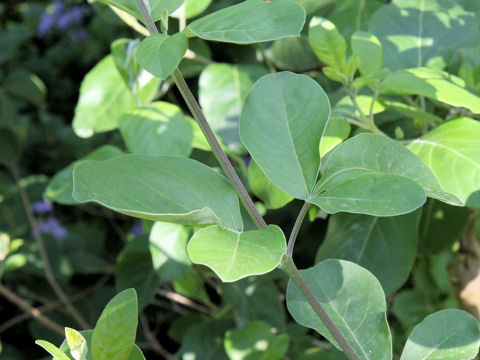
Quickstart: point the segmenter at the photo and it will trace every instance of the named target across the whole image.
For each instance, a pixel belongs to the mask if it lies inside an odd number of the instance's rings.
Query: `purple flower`
[[[78,25],[82,23],[84,14],[84,10],[82,7],[76,6],[61,13],[56,22],[57,26],[59,30],[65,30],[73,26]]]
[[[141,223],[142,222],[137,222],[131,227],[129,232],[134,235],[137,236],[139,236],[145,234],[145,232]]]
[[[249,155],[247,155],[243,157],[243,160],[246,166],[250,166],[249,165],[251,158]]]
[[[51,217],[49,217],[49,218],[37,224],[37,230],[41,233],[46,233],[50,234],[55,238],[60,241],[64,240],[67,237],[68,233],[66,229],[60,223],[57,218]]]
[[[37,34],[39,37],[43,37],[47,35],[53,27],[54,26],[56,21],[55,16],[53,13],[49,13],[45,12],[43,15],[37,28]]]
[[[51,213],[53,210],[53,205],[50,203],[44,200],[39,200],[41,201],[34,202],[31,206],[31,208],[34,213],[41,214]]]
[[[84,6],[76,6],[66,9],[61,1],[57,1],[43,13],[37,29],[37,35],[40,37],[44,37],[49,34],[51,30],[55,28],[62,31],[81,25],[87,10]],[[73,35],[79,40],[83,40],[84,36],[81,32],[76,31],[80,33]]]

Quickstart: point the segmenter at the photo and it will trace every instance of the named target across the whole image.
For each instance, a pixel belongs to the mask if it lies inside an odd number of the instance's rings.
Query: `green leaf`
[[[225,360],[229,360],[225,352],[223,341],[224,334],[231,328],[234,326],[233,322],[228,320],[214,320],[193,325],[183,339],[179,352],[181,360],[201,360],[205,359]]]
[[[186,20],[197,16],[203,13],[208,7],[212,2],[212,0],[185,0],[183,4],[172,16],[180,18],[182,13],[184,13]]]
[[[10,251],[10,238],[8,234],[6,233],[0,232],[0,262],[5,260],[8,255]]]
[[[276,40],[271,48],[271,52],[269,54],[276,67],[283,70],[302,72],[318,68],[318,61],[309,44],[308,39],[305,35],[298,37],[289,37]],[[301,54],[301,56],[297,55]]]
[[[378,280],[367,270],[353,263],[341,260],[329,259],[318,264],[306,270],[300,270],[301,275],[325,310],[361,360],[392,360],[392,345],[389,327],[386,318],[386,309],[385,296]],[[314,329],[340,349],[338,344],[295,285],[289,280],[287,291],[287,307],[292,316],[299,324]]]
[[[346,51],[347,47],[345,39],[338,31],[334,24],[327,19],[320,17],[313,17],[309,25],[309,39],[310,45],[317,56],[321,61],[330,67],[343,73],[346,71]]]
[[[242,106],[248,93],[254,82],[259,77],[252,72],[259,73],[260,76],[269,72],[261,66],[241,66],[226,64],[211,64],[202,71],[199,81],[199,102],[209,122],[213,129],[220,137],[227,146],[236,153],[240,154],[245,152],[239,137],[239,122]]]
[[[73,185],[73,168],[85,160],[107,160],[124,154],[121,150],[114,146],[108,145],[104,145],[86,156],[76,161],[60,171],[52,177],[44,193],[44,196],[51,201],[66,205],[73,205],[79,203],[72,198]]]
[[[283,334],[276,335],[272,331],[271,326],[261,321],[254,321],[239,329],[233,329],[226,332],[225,337],[224,344],[226,352],[230,360],[282,360],[286,354],[289,344],[289,337]]]
[[[371,76],[381,70],[383,63],[383,51],[381,43],[374,35],[361,31],[357,31],[352,35],[351,40],[352,51],[360,60],[359,71],[364,76]]]
[[[255,196],[262,200],[268,209],[276,209],[282,207],[292,200],[292,197],[280,189],[268,179],[254,160],[250,160],[250,163],[248,169],[248,181],[250,185],[251,190]]]
[[[138,309],[136,292],[132,289],[127,289],[115,296],[106,306],[96,324],[92,337],[91,351],[93,359],[98,360],[127,360],[134,346],[136,335],[138,320]]]
[[[54,345],[46,341],[40,340],[36,340],[35,343],[43,348],[54,357],[54,360],[70,360],[69,357],[58,348]]]
[[[160,279],[159,275],[155,270],[152,261],[152,256],[149,247],[149,240],[147,236],[140,236],[127,243],[125,247],[119,255],[117,261],[115,268],[115,282],[117,292],[130,288],[134,288],[137,294],[138,300],[138,306],[140,310],[147,306],[155,296],[157,289],[160,284]]]
[[[7,166],[17,161],[19,150],[20,147],[15,134],[11,130],[5,129],[0,129],[0,164]]]
[[[281,72],[276,74],[266,75],[255,83],[246,100],[242,112],[240,124],[240,136],[243,143],[255,161],[270,180],[277,186],[291,196],[305,200],[311,193],[316,181],[320,164],[319,146],[321,137],[325,129],[330,113],[330,104],[327,96],[318,83],[308,77],[287,72]]]
[[[269,2],[262,0],[248,0],[239,4],[218,11],[196,20],[187,27],[187,31],[198,37],[207,40],[245,44],[259,42],[269,41],[289,36],[298,36],[305,22],[305,11],[302,6],[291,0],[277,0]]]
[[[278,226],[270,225],[259,230],[246,231],[242,233],[225,230],[217,226],[208,227],[195,233],[191,239],[187,247],[188,253],[191,259],[195,263],[205,265],[209,267],[225,282],[235,281],[250,275],[258,275],[270,272],[277,267],[281,260],[282,256],[286,250],[286,241],[282,231]]]
[[[203,164],[187,158],[166,156],[154,157],[143,155],[125,155],[109,160],[100,162],[94,161],[85,161],[74,169],[74,186],[73,195],[76,200],[82,203],[93,201],[121,213],[136,217],[157,221],[177,222],[182,224],[201,225],[218,224],[236,230],[242,230],[242,223],[237,196],[234,190],[226,179],[214,170]]]
[[[148,2],[149,6],[150,13],[154,21],[157,21],[161,19],[164,11],[167,11],[170,15],[183,4],[184,0],[142,0]],[[139,8],[138,7],[136,0],[97,0],[103,3],[109,5],[116,7],[126,12],[135,17],[139,20],[144,21],[143,17]]]
[[[414,210],[423,204],[425,200],[425,193],[432,197],[455,202],[456,198],[442,191],[435,177],[424,164],[401,144],[384,136],[373,134],[360,134],[344,142],[331,152],[324,165],[322,177],[316,188],[317,195],[310,201],[330,213],[342,211],[367,214],[377,216],[392,216],[404,214]]]
[[[149,36],[142,41],[136,54],[138,62],[143,68],[160,79],[166,79],[177,67],[185,54],[188,47],[188,42],[184,33],[177,33],[172,36],[170,36],[163,34],[157,34]]]
[[[174,281],[181,277],[187,272],[191,265],[186,248],[190,233],[184,226],[176,224],[156,222],[152,228],[149,237],[150,245],[149,245],[154,267],[161,278],[165,281]]]
[[[403,360],[432,360],[436,359],[449,360],[467,360],[475,358],[478,352],[480,344],[480,331],[478,321],[471,315],[461,310],[449,309],[437,312],[427,317],[419,324],[414,329],[408,339],[400,359]]]
[[[136,107],[135,99],[116,67],[113,57],[109,55],[99,62],[85,77],[82,82],[80,89],[80,96],[75,109],[75,115],[73,121],[73,127],[75,132],[78,136],[86,138],[91,136],[97,132],[104,132],[118,128],[118,120],[125,112]],[[138,76],[139,94],[140,100],[144,103],[148,102],[154,96],[159,85],[159,80],[155,78],[143,70]]]
[[[375,217],[371,216],[345,213],[336,214],[330,217],[325,239],[317,253],[316,262],[330,258],[334,258],[352,261],[372,272],[380,282],[386,294],[388,295],[399,289],[406,281],[413,265],[417,251],[418,235],[418,228],[421,212],[417,211],[396,217]]]
[[[274,282],[263,277],[248,277],[232,283],[225,283],[221,284],[223,295],[226,302],[231,305],[235,314],[235,318],[240,322],[245,324],[255,320],[261,320],[280,330],[285,329],[286,316],[283,304],[283,296]]]
[[[119,128],[123,138],[129,151],[133,153],[149,155],[172,155],[187,156],[190,154],[193,138],[193,129],[180,108],[178,106],[165,102],[155,102],[148,107],[129,111],[122,116],[119,121]]]
[[[393,71],[408,68],[424,66],[439,57],[447,61],[457,48],[475,46],[478,34],[478,24],[473,13],[467,12],[452,1],[446,0],[395,0],[390,4],[382,6],[372,17],[370,23],[370,32],[378,37],[383,46],[385,67]]]
[[[81,333],[71,328],[66,327],[65,332],[66,340],[69,347],[71,356],[76,360],[86,360],[87,358],[88,348],[86,340]]]
[[[452,206],[443,202],[430,199],[426,204],[422,213],[419,235],[420,235],[419,250],[425,254],[433,254],[446,249],[450,248],[457,239],[467,224],[470,213],[470,209],[457,206]]]
[[[461,118],[449,121],[439,126],[423,136],[409,144],[408,148],[422,160],[430,169],[436,177],[443,190],[452,194],[458,197],[463,204],[468,203],[468,198],[480,189],[480,122],[466,118]]]
[[[408,289],[400,291],[396,294],[391,311],[404,327],[411,328],[416,325],[426,316],[433,311],[432,306],[430,303],[429,295],[423,291],[415,289]]]
[[[402,70],[389,75],[382,82],[380,88],[381,93],[400,95],[419,95],[457,107],[464,107],[475,113],[480,113],[480,97],[466,89],[465,82],[461,79],[448,73],[437,70],[425,68],[416,68],[414,69]]]

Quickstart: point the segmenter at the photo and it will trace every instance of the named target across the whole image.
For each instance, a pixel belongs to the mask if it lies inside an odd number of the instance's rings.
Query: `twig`
[[[311,204],[307,202],[305,202],[302,207],[298,215],[291,233],[288,241],[288,245],[286,255],[288,256],[292,256],[295,243],[299,230]]]
[[[164,357],[168,358],[172,356],[169,352],[165,350],[159,342],[156,337],[151,330],[148,323],[148,320],[144,313],[140,313],[140,320],[145,337],[150,345],[151,349],[152,350]]]
[[[188,298],[180,294],[171,291],[160,289],[157,292],[158,295],[166,298],[170,300],[178,303],[184,306],[191,308],[195,310],[212,316],[213,315],[211,311],[209,309],[194,302]]]
[[[44,264],[46,278],[55,293],[64,304],[68,311],[83,329],[89,329],[90,327],[88,323],[72,305],[67,296],[56,280],[51,267],[48,257],[43,238],[39,229],[31,208],[30,201],[27,193],[21,185],[21,179],[18,167],[16,163],[11,163],[10,167],[16,182],[24,208],[26,212],[32,231],[34,237],[38,245],[40,256]]]
[[[0,294],[8,300],[16,305],[21,309],[37,320],[40,323],[49,329],[60,335],[64,336],[64,329],[58,324],[46,317],[41,314],[41,312],[31,306],[17,295],[1,284],[0,285]]]

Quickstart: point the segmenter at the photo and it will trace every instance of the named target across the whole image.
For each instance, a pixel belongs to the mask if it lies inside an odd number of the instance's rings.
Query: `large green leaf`
[[[287,72],[282,72],[263,77],[255,83],[247,98],[242,112],[240,124],[240,136],[243,143],[263,172],[278,187],[293,197],[305,199],[310,195],[317,179],[320,163],[319,147],[321,137],[325,129],[330,113],[330,104],[327,96],[318,83],[308,77]]]
[[[236,319],[243,323],[247,323],[256,320],[261,320],[280,330],[285,328],[286,316],[283,304],[283,298],[284,294],[280,292],[278,288],[274,282],[263,277],[248,277],[232,283],[223,283],[221,287],[225,301],[232,306]]]
[[[259,230],[255,230],[243,232],[236,232],[223,229],[218,226],[211,226],[196,232],[190,241],[187,247],[188,253],[191,259],[195,263],[202,264],[210,267],[223,281],[228,282],[235,281],[250,275],[260,275],[271,271],[277,267],[281,260],[282,256],[286,250],[286,242],[285,237],[281,229],[278,226],[270,225]]]
[[[188,26],[187,31],[196,36],[208,40],[244,44],[274,40],[289,36],[298,36],[305,22],[305,11],[302,6],[291,0],[277,0],[267,2],[263,0],[248,0],[239,4],[218,11],[201,18],[195,21]]]
[[[126,289],[134,288],[137,294],[138,300],[138,307],[141,309],[148,305],[155,296],[158,287],[160,283],[160,277],[153,267],[152,258],[149,247],[149,241],[148,236],[144,235],[135,238],[131,241],[127,243],[125,247],[119,255],[117,261],[115,268],[115,276],[116,290],[119,292]]]
[[[276,40],[268,53],[276,67],[283,70],[302,72],[318,68],[318,60],[311,48],[309,44],[307,36],[303,35],[299,37],[289,37]]]
[[[418,235],[418,227],[421,211],[416,211],[411,213],[394,217],[375,217],[371,216],[345,213],[336,214],[330,217],[326,237],[317,253],[316,261],[321,261],[330,258],[336,258],[355,262],[373,273],[378,279],[387,295],[391,294],[399,288],[407,279],[414,262],[417,251]]]
[[[270,325],[260,321],[254,321],[249,323],[241,329],[233,329],[226,332],[225,337],[224,344],[226,352],[230,360],[282,360],[286,354],[289,344],[289,338],[284,334],[274,334]]]
[[[400,359],[403,360],[434,360],[438,359],[447,360],[467,360],[474,359],[478,352],[480,344],[480,331],[478,321],[471,315],[463,311],[454,309],[449,309],[437,312],[427,317],[419,324],[414,329],[408,339]]]
[[[242,223],[237,196],[234,190],[226,179],[214,170],[199,162],[186,158],[169,156],[155,157],[143,155],[125,155],[109,160],[100,162],[94,161],[85,161],[74,169],[74,186],[73,195],[76,200],[83,203],[93,201],[121,213],[150,220],[202,225],[217,224],[236,230],[242,230]]]
[[[334,24],[327,19],[320,17],[315,17],[310,21],[309,28],[309,39],[310,45],[317,56],[322,62],[329,66],[342,72],[344,72],[346,68],[346,51],[347,47],[345,39],[338,31]]]
[[[403,95],[419,95],[457,107],[464,107],[470,110],[474,113],[480,113],[480,97],[467,89],[464,80],[443,71],[425,68],[413,68],[415,69],[401,70],[387,76],[382,82],[380,88],[380,92],[388,94]]]
[[[373,134],[361,134],[346,141],[333,150],[324,165],[321,179],[316,188],[317,195],[310,200],[326,211],[332,213],[342,211],[380,216],[394,216],[413,211],[425,202],[425,192],[430,196],[454,202],[456,198],[442,191],[435,177],[431,172],[417,157],[412,155],[404,146],[397,142],[384,136]]]
[[[237,153],[245,152],[239,137],[239,119],[243,103],[248,93],[254,82],[259,77],[268,73],[266,69],[260,66],[241,66],[226,64],[211,64],[202,71],[199,81],[199,102],[212,128],[229,148]]]
[[[383,46],[385,66],[393,71],[408,68],[424,66],[442,57],[447,60],[454,51],[461,47],[470,47],[476,44],[478,33],[478,24],[473,13],[465,11],[460,6],[449,0],[394,0],[391,4],[381,7],[372,17],[370,23],[370,31],[379,38]]]
[[[122,116],[119,121],[119,128],[128,149],[133,153],[149,155],[172,155],[187,156],[190,154],[193,138],[193,129],[180,108],[176,105],[165,102],[156,102],[147,108],[143,108],[129,111]]]
[[[363,76],[372,76],[382,68],[383,62],[383,51],[382,46],[378,39],[374,35],[361,31],[357,31],[352,35],[351,40],[352,52],[360,59],[359,70]]]
[[[139,64],[146,70],[160,79],[166,79],[178,66],[186,52],[188,47],[188,42],[184,33],[177,33],[172,36],[170,36],[163,34],[157,34],[149,36],[143,40],[138,48],[136,56]]]
[[[331,259],[322,262],[306,270],[300,270],[301,275],[334,323],[361,360],[392,360],[392,345],[389,327],[386,318],[386,307],[385,296],[379,282],[370,272],[355,264],[347,261]],[[299,324],[314,329],[340,349],[339,345],[295,285],[290,280],[287,290],[287,306],[291,315]]]
[[[76,161],[60,171],[52,177],[43,195],[51,201],[66,205],[78,204],[72,197],[73,185],[73,168],[85,160],[104,160],[125,154],[119,148],[109,145],[104,145],[86,156]]]
[[[433,254],[443,250],[449,249],[457,239],[468,223],[470,212],[468,208],[450,205],[433,199],[429,199],[424,207],[419,228],[419,250],[425,254]]]
[[[152,228],[149,237],[150,245],[149,245],[154,268],[164,281],[174,281],[181,277],[187,272],[191,265],[188,256],[186,248],[190,233],[186,227],[181,225],[161,222],[156,222]]]
[[[93,359],[98,360],[127,360],[134,347],[138,322],[138,309],[136,292],[132,289],[127,289],[115,296],[106,306],[98,320],[92,335],[91,350]]]
[[[75,109],[75,115],[73,121],[73,127],[76,134],[81,137],[89,137],[98,132],[103,132],[112,130],[118,127],[118,120],[125,112],[136,107],[136,102],[133,94],[127,86],[116,67],[112,56],[108,55],[95,66],[85,77],[82,82],[80,89],[80,96]],[[142,103],[146,103],[155,95],[160,81],[147,72],[142,71],[139,75],[137,82],[139,87],[139,97]]]
[[[147,0],[149,6],[150,14],[154,21],[161,20],[164,10],[171,14],[183,4],[184,0]],[[99,0],[99,1],[108,5],[114,6],[134,16],[139,20],[144,21],[142,14],[137,4],[137,0]]]
[[[473,202],[474,194],[480,190],[480,122],[466,118],[460,118],[458,119],[449,121],[439,126],[425,135],[409,144],[408,148],[414,153],[427,165],[437,178],[443,190],[453,194],[459,198],[461,202],[470,205],[469,201],[472,201],[472,206],[480,207],[480,201],[476,206]]]

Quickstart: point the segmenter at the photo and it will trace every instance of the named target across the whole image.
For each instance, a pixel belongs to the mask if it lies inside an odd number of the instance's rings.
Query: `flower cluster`
[[[41,233],[46,233],[51,235],[59,241],[63,241],[67,237],[68,233],[67,229],[61,225],[58,219],[52,216],[53,208],[52,204],[44,200],[39,201],[35,202],[31,205],[31,210],[35,213],[41,215],[50,215],[47,219],[42,221],[37,224],[37,230]]]
[[[68,33],[73,41],[80,41],[86,38],[86,31],[80,27],[83,23],[84,19],[88,12],[88,9],[84,6],[74,6],[66,8],[62,1],[57,1],[47,8],[47,9],[43,14],[37,28],[37,35],[40,37],[45,37],[51,33],[55,29],[63,32],[68,30]]]

